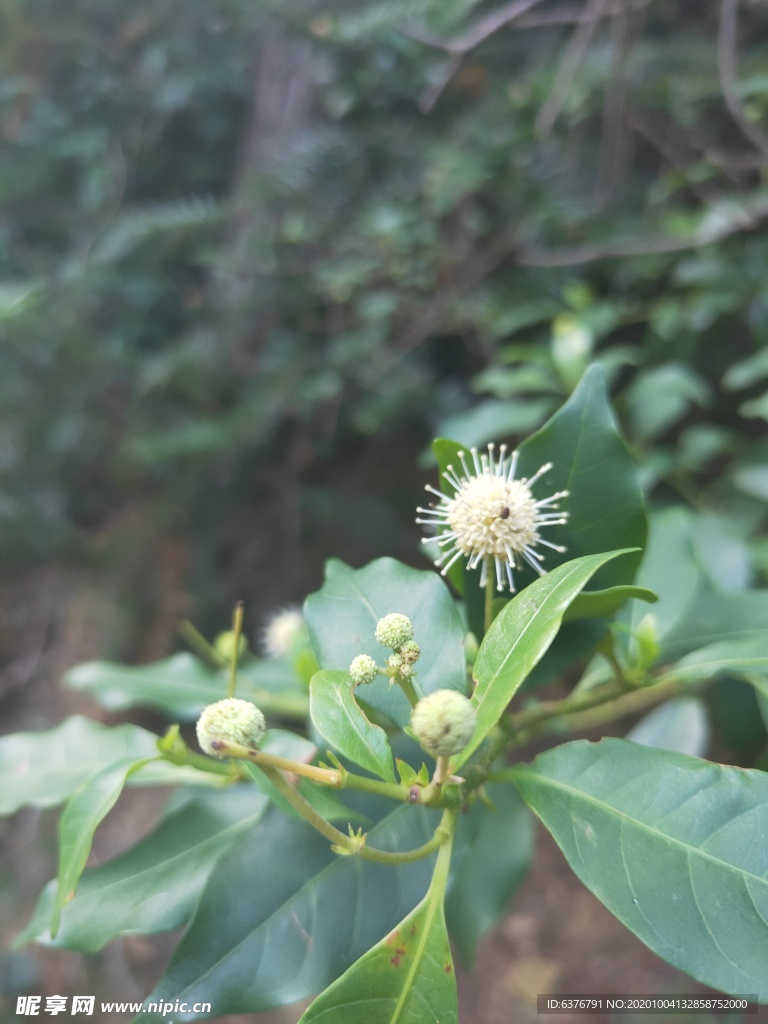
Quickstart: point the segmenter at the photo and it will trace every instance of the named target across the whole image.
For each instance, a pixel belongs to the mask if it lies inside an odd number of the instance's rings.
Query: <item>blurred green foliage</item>
[[[768,9],[760,4],[557,3],[496,4],[459,0],[253,4],[238,0],[157,0],[134,4],[5,0],[0,9],[0,332],[0,557],[42,556],[109,521],[127,502],[151,498],[159,524],[211,525],[210,504],[252,492],[255,480],[311,482],[313,466],[358,440],[409,428],[417,452],[434,428],[467,444],[529,433],[561,403],[591,361],[605,365],[626,431],[658,503],[682,500],[724,520],[723,533],[750,550],[744,585],[768,567],[768,547],[760,538],[768,493],[768,376],[767,193],[768,135]],[[316,481],[304,500],[323,508]]]

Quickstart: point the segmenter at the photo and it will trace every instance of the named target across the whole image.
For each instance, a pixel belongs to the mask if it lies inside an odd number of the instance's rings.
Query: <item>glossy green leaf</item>
[[[514,787],[507,784],[490,784],[485,788],[494,806],[490,808],[479,800],[460,818],[459,829],[471,829],[471,837],[452,870],[445,905],[446,920],[452,941],[466,969],[472,968],[479,939],[502,917],[507,902],[523,881],[533,852],[533,819]]]
[[[66,684],[76,690],[88,693],[102,706],[110,710],[119,711],[138,706],[157,709],[177,721],[195,720],[207,705],[226,696],[228,670],[212,670],[199,659],[188,653],[181,653],[161,661],[142,666],[127,666],[106,662],[90,662],[75,667],[65,677]],[[306,697],[299,690],[289,663],[284,660],[252,660],[238,672],[237,696],[255,703],[267,712],[273,710],[278,714],[284,704],[287,711],[301,712],[306,706]]]
[[[125,759],[106,766],[85,782],[71,797],[62,814],[59,824],[59,862],[58,881],[51,920],[50,934],[54,939],[58,930],[64,905],[73,898],[80,877],[88,859],[95,830],[113,807],[122,791],[128,776],[147,763],[147,759],[139,761]]]
[[[121,856],[83,873],[73,900],[64,905],[60,927],[54,945],[86,952],[97,951],[114,938],[123,935],[148,934],[175,929],[187,921],[216,862],[238,837],[254,826],[268,805],[267,799],[250,786],[236,786],[224,793],[189,800],[166,815],[154,831]],[[16,940],[16,945],[33,940],[49,943],[49,926],[53,910],[57,883],[55,879],[44,888],[31,921]]]
[[[182,1019],[191,1020],[231,1013],[245,1013],[293,1002],[322,990],[410,912],[428,888],[435,856],[404,865],[390,866],[332,854],[328,841],[305,824],[274,811],[263,818],[245,843],[241,842],[219,860],[210,877],[195,914],[165,974],[148,1000],[210,1001],[214,1008],[213,1014],[187,1013]],[[410,849],[428,840],[440,820],[436,812],[404,805],[395,809],[369,832],[369,844],[388,849]],[[135,1024],[162,1024],[163,1015],[146,1012],[137,1017]]]
[[[576,874],[610,911],[658,955],[704,983],[730,994],[757,993],[761,1000],[768,999],[768,846],[768,773],[725,767],[679,754],[643,747],[623,740],[605,739],[597,745],[584,741],[570,742],[539,756],[531,765],[515,767],[513,777],[524,798],[555,838]]]
[[[391,751],[386,734],[382,728],[370,722],[356,701],[354,685],[347,672],[322,671],[315,674],[310,685],[310,715],[313,723],[320,734],[339,754],[387,781],[396,782]]]
[[[680,697],[668,701],[651,711],[632,727],[624,738],[642,745],[700,757],[706,753],[710,737],[710,730],[706,707],[702,701],[694,697]]]
[[[609,552],[579,558],[558,567],[532,584],[514,598],[494,620],[480,647],[473,669],[473,675],[476,685],[471,698],[477,713],[477,725],[473,738],[455,761],[456,770],[465,763],[497,723],[513,696],[554,639],[566,608],[601,566],[625,552]]]
[[[658,599],[654,591],[640,586],[625,585],[592,592],[582,592],[573,601],[566,611],[563,617],[564,622],[593,617],[607,618],[611,616],[629,600],[633,599],[649,603],[655,603]]]
[[[0,813],[9,814],[28,804],[40,807],[52,807],[64,801],[85,781],[107,765],[119,761],[152,757],[157,753],[157,736],[145,730],[129,724],[111,728],[81,716],[72,716],[52,730],[12,734],[0,739]]]
[[[445,584],[436,573],[415,570],[389,558],[381,558],[356,571],[335,558],[327,563],[324,587],[306,600],[305,615],[315,652],[322,669],[334,669],[346,672],[357,654],[369,654],[381,665],[390,652],[375,641],[374,631],[379,618],[393,611],[409,615],[422,653],[413,680],[417,692],[423,695],[440,688],[465,690],[464,630],[453,600]],[[402,726],[409,720],[410,706],[398,686],[389,686],[389,680],[381,678],[365,687],[365,703]]]
[[[586,372],[570,398],[541,429],[520,445],[519,477],[531,477],[544,463],[553,462],[553,467],[534,488],[536,497],[567,489],[570,496],[561,503],[570,516],[567,523],[544,532],[546,539],[566,547],[564,555],[546,548],[546,568],[550,570],[557,565],[580,556],[631,547],[644,548],[646,534],[646,521],[644,503],[636,468],[618,432],[606,389],[605,374],[601,366],[593,365]],[[600,590],[631,583],[642,557],[642,549],[617,563],[603,567],[593,584]],[[526,567],[515,575],[520,591],[537,576]]]
[[[436,1021],[442,1024],[458,1024],[456,983],[443,910],[443,895],[450,853],[448,849],[440,851],[432,885],[427,895],[412,912],[317,998],[302,1016],[298,1024],[414,1024],[423,1024],[427,1021]],[[440,873],[442,884],[435,884]]]

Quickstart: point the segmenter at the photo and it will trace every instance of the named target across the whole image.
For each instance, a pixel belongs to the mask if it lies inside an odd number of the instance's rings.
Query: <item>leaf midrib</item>
[[[740,876],[752,879],[768,887],[768,878],[740,868],[705,851],[700,847],[687,844],[681,840],[664,832],[641,820],[633,817],[612,805],[599,800],[568,784],[537,773],[528,766],[512,770],[511,775],[521,775],[531,777],[540,784],[550,786],[580,798],[585,802],[611,812],[620,818],[635,826],[640,830],[662,838],[689,854],[693,853],[713,863],[736,873]]]

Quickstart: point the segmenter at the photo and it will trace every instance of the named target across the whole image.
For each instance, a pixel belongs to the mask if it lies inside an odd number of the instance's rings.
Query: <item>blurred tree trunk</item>
[[[233,187],[233,212],[224,245],[221,280],[217,282],[217,299],[225,348],[235,370],[246,375],[256,371],[264,340],[279,321],[278,313],[270,299],[275,292],[269,268],[263,266],[260,251],[262,234],[274,230],[275,211],[265,205],[264,194],[272,191],[265,183],[281,162],[288,160],[292,150],[312,124],[314,86],[311,44],[281,23],[273,22],[262,31],[257,43],[252,72],[251,107]],[[308,11],[316,0],[301,0],[301,6]]]

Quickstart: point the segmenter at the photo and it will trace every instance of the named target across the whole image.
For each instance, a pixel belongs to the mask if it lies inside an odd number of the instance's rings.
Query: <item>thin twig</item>
[[[541,137],[549,134],[565,102],[577,72],[584,59],[595,32],[597,23],[604,14],[608,5],[608,0],[590,0],[587,8],[588,20],[578,23],[567,45],[549,94],[537,115],[534,125],[536,134]]]
[[[722,0],[718,41],[718,57],[721,88],[727,108],[740,127],[743,133],[764,157],[768,157],[768,138],[747,116],[742,103],[738,88],[737,49],[737,33],[739,0]]]
[[[405,35],[427,46],[452,54],[462,56],[474,49],[497,32],[519,18],[532,8],[543,2],[543,0],[514,0],[479,20],[463,35],[448,40],[408,27],[399,30]]]

